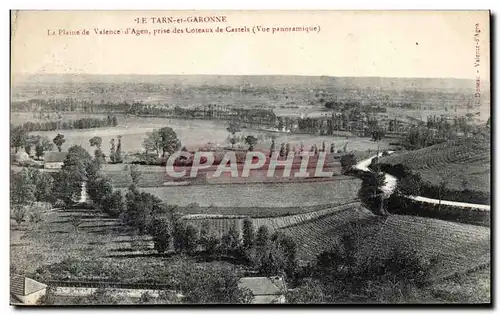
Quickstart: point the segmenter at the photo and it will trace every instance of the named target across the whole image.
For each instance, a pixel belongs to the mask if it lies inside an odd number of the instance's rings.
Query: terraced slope
[[[436,185],[444,178],[449,181],[448,188],[455,190],[461,190],[465,189],[486,193],[490,193],[490,172],[491,158],[490,135],[481,135],[452,141],[449,141],[418,150],[393,155],[381,158],[379,162],[383,165],[395,166],[400,164],[406,166],[411,170],[420,173],[423,179],[431,184]]]
[[[456,273],[462,273],[490,264],[490,229],[485,227],[457,223],[421,217],[393,215],[387,217],[375,216],[361,206],[356,205],[347,210],[320,217],[281,229],[285,233],[289,234],[298,243],[298,257],[303,261],[312,261],[322,251],[331,249],[345,232],[347,224],[351,222],[361,223],[359,227],[361,235],[364,240],[357,250],[357,256],[362,259],[374,256],[389,258],[395,249],[414,250],[419,256],[432,262],[431,280],[446,278]]]
[[[376,255],[389,257],[391,251],[398,248],[403,249],[414,249],[421,257],[431,260],[435,260],[431,278],[438,279],[448,277],[458,272],[462,273],[490,263],[490,229],[485,227],[457,223],[421,217],[397,215],[393,215],[377,223],[375,232],[366,237],[366,241],[360,251],[360,256]]]
[[[290,226],[299,224],[323,217],[353,209],[354,208],[362,208],[358,201],[353,202],[338,206],[316,211],[287,216],[264,218],[251,218],[251,219],[256,231],[260,226],[265,225],[269,228],[271,232]],[[185,222],[200,228],[204,225],[208,225],[209,231],[214,233],[217,235],[221,235],[228,232],[231,227],[237,228],[235,229],[241,232],[243,221],[247,216],[241,215],[199,214],[189,214],[182,217]]]
[[[319,216],[281,228],[280,230],[285,233],[290,235],[294,239],[298,246],[298,259],[304,261],[310,261],[315,259],[318,254],[326,250],[331,250],[340,239],[343,234],[346,233],[346,226],[350,223],[363,223],[363,226],[372,226],[382,219],[382,217],[376,216],[371,212],[360,204],[356,203],[344,208],[340,211]]]

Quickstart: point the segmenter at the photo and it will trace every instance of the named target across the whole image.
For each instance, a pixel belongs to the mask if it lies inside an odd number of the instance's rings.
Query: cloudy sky
[[[145,12],[129,11],[47,11],[29,12],[16,12],[12,19],[12,74],[55,73],[125,74],[235,74],[239,75],[264,74],[348,76],[417,77],[446,77],[474,79],[478,73],[485,81],[489,76],[489,20],[487,11],[464,12],[428,11],[421,12],[319,11],[222,12],[156,11]],[[300,26],[320,26],[320,33],[303,33],[255,34],[251,33],[167,34],[158,36],[112,35],[94,35],[94,28],[113,30],[131,28],[144,28],[152,31],[159,28],[175,28],[174,24],[137,24],[133,21],[135,17],[169,16],[182,17],[211,15],[227,16],[227,23],[187,23],[176,26],[181,29],[189,28],[258,26],[275,27]],[[48,36],[49,30],[85,30],[90,31],[90,36]],[[476,43],[473,39],[477,22],[481,31],[479,45],[481,57],[479,67],[475,67]]]

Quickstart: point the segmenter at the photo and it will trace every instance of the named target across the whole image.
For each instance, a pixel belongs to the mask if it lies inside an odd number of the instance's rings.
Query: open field
[[[479,136],[450,141],[446,142],[421,149],[392,155],[384,157],[379,160],[382,165],[388,167],[387,171],[390,173],[390,168],[399,165],[403,165],[420,174],[423,180],[434,186],[438,186],[443,179],[447,182],[447,189],[459,191],[467,190],[490,194],[491,153],[490,140],[490,136]]]
[[[233,208],[234,213],[239,213],[235,208],[241,207],[245,208],[262,207],[283,207],[310,206],[326,204],[342,204],[356,199],[362,181],[353,177],[342,177],[345,178],[341,180],[301,183],[276,183],[233,185],[209,185],[175,186],[147,188],[140,188],[140,190],[156,195],[170,205],[186,206],[195,202],[202,207],[214,206],[216,207]]]

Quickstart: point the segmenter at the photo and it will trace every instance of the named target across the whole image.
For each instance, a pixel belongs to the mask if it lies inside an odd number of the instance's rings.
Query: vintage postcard
[[[491,304],[490,208],[491,204],[490,11],[11,11],[10,190],[10,300],[12,305],[203,304],[418,304],[439,303]]]

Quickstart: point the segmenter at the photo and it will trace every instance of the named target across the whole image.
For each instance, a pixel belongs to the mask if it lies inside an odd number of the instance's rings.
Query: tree
[[[175,221],[173,231],[173,240],[174,250],[177,252],[183,252],[185,249],[185,235],[186,225],[183,220],[179,219]]]
[[[122,195],[121,191],[117,190],[112,192],[112,194],[105,195],[103,199],[101,200],[100,205],[101,210],[113,217],[119,217],[125,210],[125,206]]]
[[[54,137],[53,142],[56,146],[57,147],[59,152],[63,151],[62,150],[62,146],[65,142],[64,135],[63,135],[59,133],[55,136],[57,137]]]
[[[327,303],[326,298],[323,287],[320,281],[313,279],[306,279],[302,285],[292,290],[286,292],[286,299],[287,303],[292,304],[316,304]]]
[[[243,222],[243,247],[246,249],[253,247],[255,243],[255,232],[252,221],[248,218],[245,218]]]
[[[27,130],[21,126],[12,127],[12,125],[11,124],[10,141],[10,145],[15,149],[15,153],[17,153],[19,148],[23,146],[25,142],[25,138],[27,135]]]
[[[322,150],[320,151],[325,152],[326,152],[326,144],[323,140],[322,145]]]
[[[443,176],[441,176],[441,179],[438,185],[438,197],[439,201],[438,206],[438,212],[439,212],[441,208],[441,204],[443,197],[447,190],[448,184],[449,183],[447,178]]]
[[[235,227],[236,226],[231,226],[227,233],[223,235],[221,240],[221,244],[226,252],[233,252],[240,248],[240,236],[238,232]]]
[[[39,137],[37,142],[36,143],[35,148],[35,152],[38,159],[39,159],[43,156],[45,151],[52,150],[53,146],[53,145],[47,137]]]
[[[181,143],[173,129],[169,127],[164,127],[159,130],[159,131],[162,141],[162,155],[164,158],[166,153],[171,154],[175,152],[181,148]]]
[[[342,174],[346,174],[350,172],[357,163],[357,162],[356,158],[354,154],[345,154],[343,155],[342,155],[340,160],[342,169]]]
[[[257,144],[258,140],[257,138],[252,135],[250,135],[245,138],[245,144],[246,142],[249,146],[249,151],[253,151],[255,144]]]
[[[385,184],[385,175],[380,172],[371,173],[373,172],[366,172],[361,175],[362,181],[361,187],[359,191],[359,195],[361,200],[371,208],[374,212],[382,215],[386,215],[387,213],[383,207],[383,193],[381,189]]]
[[[285,147],[285,143],[281,143],[279,154],[280,157],[284,157],[285,155],[286,148]]]
[[[132,185],[126,195],[126,205],[125,220],[128,225],[137,229],[139,233],[143,234],[143,233],[147,232],[147,228],[151,223],[154,216],[158,214],[164,213],[165,209],[161,200],[155,196],[149,193],[137,191],[133,185]]]
[[[253,300],[253,296],[250,290],[239,286],[239,279],[234,272],[229,269],[225,269],[205,268],[201,270],[192,268],[183,272],[180,280],[182,292],[185,296],[184,300],[188,303],[203,304],[248,304]]]
[[[270,149],[269,157],[272,157],[272,153],[274,152],[275,148],[275,137],[273,137],[272,140],[271,144]]]
[[[40,136],[32,135],[26,135],[24,139],[24,144],[25,152],[29,155],[31,155],[31,150],[33,146],[37,146],[36,145],[39,141]]]
[[[158,157],[161,157],[163,145],[162,144],[162,135],[161,135],[159,130],[153,130],[152,132],[148,132],[146,137],[143,141],[143,146],[146,151],[147,152],[151,151],[155,152]]]
[[[422,182],[419,175],[417,174],[408,174],[397,181],[397,186],[396,190],[401,194],[405,196],[419,196],[420,194],[421,189],[422,185]]]
[[[89,196],[95,204],[100,206],[104,199],[109,198],[113,192],[113,188],[111,180],[107,177],[98,175],[89,179],[87,183],[87,192]]]
[[[115,163],[115,157],[116,153],[115,140],[113,137],[110,141],[110,159],[112,163]]]
[[[150,235],[152,235],[154,243],[154,246],[158,253],[163,253],[167,251],[169,247],[170,237],[171,236],[170,223],[167,218],[155,218],[150,225],[148,230]]]
[[[29,205],[36,201],[37,186],[35,181],[33,181],[30,175],[30,170],[24,169],[23,171],[17,172],[11,171],[10,192],[11,203],[14,205]]]
[[[260,249],[264,248],[268,246],[270,241],[270,233],[268,227],[265,225],[261,225],[258,230],[257,233],[255,241],[255,244],[258,249]]]
[[[377,142],[377,155],[378,157],[380,146],[380,142],[383,137],[384,137],[385,133],[381,128],[377,127],[375,127],[375,128],[371,130],[371,134],[372,140]]]
[[[75,145],[69,148],[68,153],[64,161],[62,168],[63,171],[68,171],[73,173],[78,178],[80,182],[87,179],[87,169],[92,162],[92,159],[88,152],[82,147],[77,145]]]
[[[190,254],[194,253],[196,251],[198,243],[199,243],[198,234],[198,229],[194,226],[190,224],[188,224],[185,229],[184,232],[184,242],[185,250]]]
[[[89,141],[91,147],[95,147],[99,149],[101,149],[102,142],[102,138],[97,136],[93,136]]]
[[[140,171],[138,166],[134,164],[130,165],[125,165],[124,170],[125,172],[129,172],[131,178],[134,185],[139,186],[139,182],[142,175],[142,174]]]
[[[285,267],[285,263],[283,259],[277,252],[276,254],[277,250],[267,250],[261,257],[259,268],[259,272],[261,275],[269,277],[283,274]]]
[[[118,136],[118,141],[115,154],[114,163],[123,163],[123,160],[121,146],[121,136]]]

